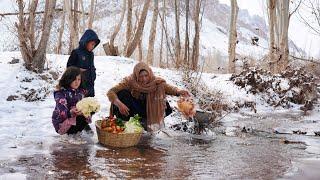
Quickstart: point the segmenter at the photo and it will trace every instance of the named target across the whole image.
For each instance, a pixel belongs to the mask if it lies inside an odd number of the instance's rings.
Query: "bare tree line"
[[[160,0],[144,0],[140,6],[137,1],[129,0],[123,0],[121,6],[121,12],[119,21],[114,27],[109,40],[103,45],[106,55],[131,57],[136,51],[139,61],[144,61],[151,65],[156,65],[162,67],[172,67],[179,68],[184,65],[193,70],[198,70],[200,54],[200,34],[201,22],[204,5],[204,0],[196,0],[191,2],[188,0],[176,0],[172,1]],[[36,71],[42,71],[45,60],[45,56],[47,43],[50,33],[54,13],[61,12],[60,25],[58,32],[55,53],[61,53],[62,47],[62,39],[67,23],[70,33],[68,51],[69,52],[77,46],[79,39],[79,35],[83,33],[86,28],[92,28],[94,20],[94,10],[97,3],[96,0],[91,0],[90,5],[89,12],[85,12],[83,4],[83,0],[63,0],[59,2],[63,5],[62,9],[56,7],[56,0],[46,0],[44,11],[38,10],[38,0],[30,1],[28,6],[22,1],[17,1],[19,9],[18,16],[19,21],[16,23],[21,51],[28,69]],[[267,4],[269,31],[269,42],[268,67],[271,71],[276,73],[281,71],[287,67],[289,62],[288,31],[290,19],[291,15],[297,11],[302,1],[297,1],[295,8],[290,13],[289,6],[292,6],[289,0],[278,1],[274,0],[268,0]],[[229,57],[228,70],[231,74],[236,72],[236,64],[237,60],[236,47],[238,41],[237,36],[237,17],[239,9],[237,4],[237,0],[230,0],[231,6],[229,29],[229,42],[228,51]],[[308,7],[312,9],[320,27],[319,15],[316,11],[319,6],[319,2],[314,0],[308,0],[309,3]],[[168,27],[167,21],[170,5],[173,7],[174,27]],[[125,28],[125,42],[117,45],[116,39],[122,27],[126,27]],[[142,39],[145,31],[149,31],[147,51],[144,55],[143,51]],[[39,31],[35,30],[35,16],[42,16],[43,28]],[[152,12],[151,26],[149,30],[145,28],[148,11]],[[156,37],[160,37],[160,48],[155,50],[156,42],[155,44]],[[318,27],[310,26],[316,33]],[[7,13],[2,15],[12,15],[15,13]],[[190,34],[190,28],[194,28],[192,32]],[[126,21],[126,25],[122,26],[124,21]],[[180,24],[183,19],[185,24]],[[174,29],[173,33],[168,29]],[[160,32],[161,36],[157,36]],[[184,33],[184,37],[180,34]]]
[[[89,13],[85,13],[82,0],[62,0],[63,7],[62,9],[56,8],[57,0],[46,0],[44,3],[44,10],[36,11],[39,7],[39,0],[30,1],[28,4],[21,0],[17,0],[18,12],[16,13],[10,13],[2,14],[2,16],[18,14],[18,22],[14,23],[17,29],[21,53],[27,69],[37,72],[42,72],[46,61],[46,50],[54,18],[54,12],[61,12],[61,21],[58,33],[58,39],[55,51],[57,53],[61,53],[62,43],[62,37],[65,27],[65,22],[67,18],[70,32],[70,39],[69,52],[78,45],[79,33],[83,33],[86,27],[91,28],[93,23],[94,15],[93,7],[95,6],[95,0],[91,0],[91,7]],[[41,17],[41,29],[37,29],[36,23],[38,24],[36,16]],[[84,17],[88,15],[88,25],[85,25]]]
[[[201,0],[195,2],[194,12],[193,16],[194,22],[195,32],[192,49],[192,55],[190,58],[189,31],[190,24],[189,17],[190,12],[189,7],[189,1],[184,1],[186,12],[186,21],[185,40],[184,44],[181,43],[180,30],[181,4],[182,1],[176,0],[173,2],[175,21],[175,32],[174,39],[170,36],[166,20],[168,3],[170,2],[164,0],[159,4],[159,0],[155,0],[151,4],[149,0],[144,0],[144,5],[139,18],[138,18],[138,24],[137,29],[132,30],[132,24],[131,26],[133,4],[132,0],[127,0],[127,2],[123,2],[123,4],[129,4],[126,9],[122,8],[119,24],[115,28],[109,42],[104,44],[104,48],[107,55],[122,55],[126,57],[131,57],[133,53],[138,47],[139,55],[138,60],[143,60],[152,65],[157,64],[160,66],[166,65],[168,68],[170,62],[174,63],[174,67],[178,68],[184,64],[189,64],[191,68],[196,70],[198,65],[200,37],[200,18]],[[142,37],[147,13],[151,5],[153,5],[151,25],[146,57],[143,56],[139,47]],[[126,39],[124,50],[122,52],[120,47],[114,44],[114,34],[118,35],[118,27],[120,27],[123,22],[123,18],[125,13],[127,14]],[[161,32],[161,39],[159,55],[159,60],[155,61],[155,53],[154,49],[156,36],[157,32]],[[160,23],[161,31],[157,31],[157,24]],[[166,51],[166,56],[162,54]],[[188,60],[192,58],[192,62]]]

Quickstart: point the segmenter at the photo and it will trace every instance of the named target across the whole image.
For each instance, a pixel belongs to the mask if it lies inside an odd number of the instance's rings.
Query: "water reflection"
[[[275,126],[279,126],[283,120],[279,118],[265,122],[253,118],[251,119],[244,119],[237,124],[233,124],[229,127],[239,127],[233,137],[219,132],[221,131],[216,129],[214,137],[206,136],[196,136],[181,132],[172,132],[150,136],[150,135],[143,136],[140,142],[137,146],[129,148],[118,148],[104,147],[97,143],[97,139],[93,138],[93,142],[82,145],[76,145],[65,143],[54,143],[50,149],[51,153],[49,157],[45,156],[25,157],[20,159],[16,162],[8,164],[8,168],[4,169],[1,173],[9,173],[11,168],[15,170],[23,167],[23,170],[18,170],[15,172],[26,172],[28,176],[37,179],[55,179],[59,178],[64,179],[99,179],[97,178],[120,179],[272,179],[279,178],[290,169],[292,160],[302,157],[310,157],[319,156],[318,149],[314,149],[312,154],[303,150],[307,147],[302,144],[285,144],[280,140],[298,137],[310,140],[305,142],[312,148],[319,148],[318,138],[306,136],[273,134],[270,129]],[[254,130],[246,132],[240,131],[244,126]]]
[[[55,176],[60,178],[67,179],[79,178],[83,177],[90,178],[95,178],[100,177],[99,175],[93,172],[90,168],[90,164],[88,160],[90,156],[91,150],[91,145],[86,144],[82,145],[78,145],[59,143],[57,143],[52,145],[51,149],[52,149],[51,155],[52,157],[52,161],[53,169],[56,173],[55,172]]]
[[[104,159],[105,164],[107,173],[115,177],[120,178],[159,178],[163,177],[164,172],[163,171],[166,167],[165,156],[166,158],[166,150],[156,149],[150,146],[152,139],[143,137],[141,141],[137,146],[128,148],[114,148],[97,150],[96,153],[96,158],[100,158]]]

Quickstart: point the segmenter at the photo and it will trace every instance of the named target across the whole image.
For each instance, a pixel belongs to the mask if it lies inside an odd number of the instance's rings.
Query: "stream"
[[[320,137],[313,134],[313,132],[320,129],[320,120],[306,120],[297,112],[285,113],[245,114],[231,114],[222,121],[221,125],[211,129],[209,134],[194,135],[181,131],[175,131],[168,128],[153,134],[144,134],[137,146],[128,148],[118,148],[104,147],[97,142],[96,133],[93,137],[85,136],[87,143],[78,145],[64,142],[57,137],[57,141],[50,145],[50,154],[35,154],[31,156],[21,156],[16,160],[0,161],[0,179],[85,179],[89,178],[128,179],[234,179],[320,179],[320,173],[318,169],[320,165]],[[292,133],[299,130],[307,134]]]

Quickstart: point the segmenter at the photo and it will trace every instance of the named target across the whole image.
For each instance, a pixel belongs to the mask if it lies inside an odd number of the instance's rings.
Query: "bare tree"
[[[179,29],[180,21],[180,0],[176,0],[174,1],[175,13],[175,67],[177,68],[179,67],[181,63],[180,62],[180,52],[181,48],[180,41],[180,27]]]
[[[278,1],[279,5],[281,9],[279,13],[281,19],[279,24],[280,30],[280,53],[281,55],[279,61],[280,61],[278,65],[278,72],[279,72],[283,70],[288,66],[289,62],[288,58],[289,56],[288,36],[289,20],[289,0],[284,0],[282,1]]]
[[[73,44],[73,49],[78,45],[79,35],[79,16],[77,12],[78,10],[79,12],[79,0],[74,0],[74,5],[73,7],[75,11],[72,11],[73,17],[73,27],[75,32],[74,36],[75,42],[75,44]]]
[[[142,40],[140,39],[138,43],[138,61],[141,62],[143,61],[143,51]],[[141,37],[142,39],[143,34]]]
[[[79,0],[80,11],[79,9],[80,13],[81,11],[80,16],[81,14],[79,24],[79,30],[80,34],[84,33],[87,26],[85,22],[85,17],[86,19],[84,6],[83,4],[83,0]]]
[[[114,45],[114,41],[116,37],[120,30],[121,26],[123,22],[124,17],[126,9],[126,0],[123,0],[122,14],[121,15],[119,22],[116,26],[110,38],[110,40],[109,42],[104,44],[103,46],[106,54],[112,56],[117,56],[119,55],[119,51],[117,46]]]
[[[201,5],[200,7],[200,0],[196,0],[195,8],[194,13],[195,32],[195,34],[193,44],[192,61],[192,67],[190,67],[194,70],[197,70],[198,66],[199,52],[200,32],[200,20],[199,18]]]
[[[174,43],[169,37],[168,28],[167,29],[166,15],[165,17],[166,13],[165,11],[166,7],[165,2],[164,5],[164,11],[162,16],[159,12],[159,16],[161,21],[162,28],[164,31],[164,33],[166,41],[165,40],[166,44],[166,67],[169,67],[169,57],[173,58],[174,55],[173,55],[171,47],[173,47]],[[174,62],[174,59],[172,59],[172,62]]]
[[[128,49],[127,48],[131,39],[132,29],[132,18],[133,6],[133,2],[132,0],[128,0],[128,6],[127,19],[126,34],[126,44],[124,49]]]
[[[270,59],[269,64],[269,68],[271,72],[274,72],[275,65],[274,60],[275,62],[275,54],[276,50],[275,41],[275,26],[276,14],[276,10],[275,8],[276,4],[275,0],[269,0],[267,1],[268,7],[268,12],[269,30],[269,57]]]
[[[163,67],[163,49],[164,33],[164,29],[162,25],[161,32],[161,40],[160,45],[159,60],[159,67]],[[167,1],[163,0],[162,12],[162,16],[164,17],[166,13],[166,2]]]
[[[41,37],[39,34],[35,34],[35,11],[37,7],[38,1],[36,0],[31,2],[29,9],[30,14],[28,18],[24,18],[24,11],[25,5],[22,0],[17,0],[18,8],[19,9],[18,22],[15,23],[16,29],[17,27],[21,54],[23,59],[24,59],[26,68],[33,71],[41,73],[43,71],[46,58],[46,49],[48,40],[50,35],[50,31],[52,26],[53,20],[53,15],[55,8],[56,0],[46,0],[44,14],[42,20],[42,27]],[[35,39],[36,36],[40,36],[40,40],[37,47]]]
[[[152,21],[150,33],[149,37],[149,41],[147,57],[147,61],[149,65],[153,65],[154,51],[154,45],[156,34],[156,30],[158,15],[159,12],[158,7],[158,0],[154,0],[154,5]]]
[[[95,1],[97,0],[91,0],[90,7],[89,17],[88,22],[88,28],[91,29],[92,29],[93,21],[94,21],[94,17],[95,13],[94,12],[96,2],[95,4]]]
[[[137,44],[138,52],[138,61],[141,62],[143,61],[143,47],[142,42],[143,34],[142,32],[140,39],[138,41],[138,46]],[[134,27],[133,31],[136,31],[138,27],[139,23],[139,20],[140,8],[137,8],[135,11],[135,20]]]
[[[126,57],[130,57],[132,55],[138,44],[141,39],[141,38],[143,31],[146,18],[149,6],[151,0],[145,0],[145,1],[141,15],[139,19],[139,21],[137,29],[134,35],[134,38],[130,42],[126,50],[125,55]]]
[[[70,0],[64,0],[64,5],[66,9],[66,14],[68,18],[67,17],[69,27],[70,35],[69,49],[68,51],[70,54],[72,50],[76,47],[78,40],[75,35],[76,33],[75,29],[74,28],[74,23],[72,9],[72,2],[74,1]]]
[[[289,0],[278,1],[274,0],[268,0],[268,13],[269,19],[268,17],[270,27],[269,28],[269,40],[270,38],[269,47],[269,55],[270,59],[269,64],[270,70],[277,73],[283,70],[287,67],[289,62],[288,58],[289,58],[288,35],[289,22],[290,18],[289,9]]]
[[[189,24],[189,0],[186,0],[186,6],[185,10],[186,15],[185,20],[185,41],[184,56],[184,63],[187,63],[189,67],[190,64],[189,63],[189,55],[190,57],[189,52],[189,26],[188,28]]]
[[[239,8],[237,4],[237,0],[231,0],[231,14],[230,18],[229,35],[229,45],[228,49],[229,57],[229,73],[235,73],[235,69],[236,53],[237,35],[237,31],[236,27],[237,21],[238,12]]]
[[[304,0],[303,2],[303,6],[305,10],[303,14],[302,14],[298,11],[299,16],[303,23],[308,27],[309,27],[312,32],[319,36],[320,36],[320,1],[318,0]]]
[[[61,23],[60,23],[61,25],[58,31],[58,40],[56,50],[56,54],[60,54],[61,53],[62,45],[62,40],[63,34],[65,27],[65,17],[66,11],[65,7],[67,6],[63,6],[63,11],[61,17]]]

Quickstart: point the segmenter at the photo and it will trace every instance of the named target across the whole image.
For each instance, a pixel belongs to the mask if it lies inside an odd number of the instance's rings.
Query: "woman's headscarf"
[[[164,79],[157,77],[155,77],[152,70],[146,63],[141,62],[137,64],[136,64],[131,75],[125,78],[130,87],[131,93],[134,97],[138,97],[142,93],[146,93],[147,95],[146,99],[147,105],[146,103],[147,119],[148,131],[153,131],[159,129],[163,124],[164,115],[165,107],[166,103],[165,102],[166,93],[165,95],[165,83],[166,83]],[[143,70],[144,70],[148,72],[150,79],[150,81],[146,84],[142,84],[138,82],[139,73]]]

